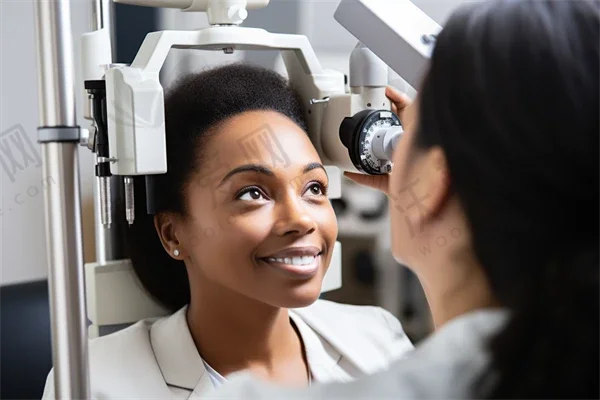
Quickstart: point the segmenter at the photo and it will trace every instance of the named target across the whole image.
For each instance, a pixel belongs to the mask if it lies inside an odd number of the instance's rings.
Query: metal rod
[[[99,265],[106,264],[107,261],[117,260],[125,258],[123,228],[125,213],[123,202],[118,200],[122,198],[123,188],[123,178],[118,176],[112,176],[105,179],[105,188],[110,195],[106,196],[104,200],[110,205],[106,218],[111,221],[110,227],[106,227],[103,223],[102,212],[102,199],[103,199],[100,179],[94,177],[95,233],[96,261]],[[114,8],[113,2],[109,0],[93,0],[92,32],[104,28],[109,30],[111,38],[112,59],[115,60],[116,49],[114,37],[115,37],[115,31],[113,22]]]
[[[70,15],[70,10],[68,2],[61,0],[36,1],[36,23],[38,63],[39,104],[40,120],[44,126],[75,126],[75,109],[74,84],[74,70],[72,50]]]
[[[102,222],[101,209],[101,198],[100,179],[94,176],[94,194],[93,192],[94,200],[94,216],[95,238],[95,242],[96,262],[100,265],[105,265],[108,258],[107,249],[108,236],[107,233],[108,229],[105,228]]]
[[[111,13],[111,0],[94,0],[93,5],[93,17],[92,21],[94,29],[92,30],[99,30],[97,29],[107,28],[110,32],[112,28]]]
[[[100,208],[102,224],[107,228],[105,229],[110,229],[112,221],[112,211],[110,177],[99,177],[100,193],[100,202],[101,208]]]
[[[112,46],[111,48],[113,61],[116,57],[116,48],[114,20],[113,18],[114,14],[114,2],[110,0],[94,0],[92,10],[92,30],[97,30],[105,28],[110,32],[110,41]]]
[[[83,270],[83,257],[80,190],[78,170],[78,141],[42,143],[43,171],[45,177],[50,177],[59,184],[50,186],[44,193],[47,251],[49,265],[50,307],[51,311],[55,396],[62,399],[89,399],[88,353],[85,314]],[[35,1],[37,58],[38,68],[40,127],[76,127],[73,54],[70,5],[68,0]]]
[[[95,221],[96,264],[103,265],[108,261],[125,259],[125,244],[123,235],[125,210],[123,201],[118,200],[124,198],[123,177],[114,175],[110,177],[111,207],[111,218],[112,222],[110,228],[105,228],[101,219],[101,209],[100,180],[95,177],[94,178]]]
[[[126,219],[129,225],[133,225],[135,217],[134,198],[134,185],[132,177],[124,177],[125,201]]]
[[[59,184],[50,186],[45,193],[45,207],[48,254],[50,263],[49,280],[52,323],[53,357],[56,399],[89,399],[88,356],[84,298],[82,237],[79,186],[77,145],[68,143],[50,143],[42,145],[44,168],[44,176],[52,177]]]

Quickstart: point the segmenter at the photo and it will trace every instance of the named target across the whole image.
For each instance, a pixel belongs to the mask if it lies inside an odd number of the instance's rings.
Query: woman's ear
[[[177,219],[172,213],[160,213],[154,216],[154,225],[165,251],[173,258],[177,260],[183,260],[184,258],[182,246],[177,234]]]
[[[425,222],[438,218],[446,205],[451,193],[451,180],[446,157],[443,151],[439,146],[434,146],[428,153],[425,160],[424,177],[424,185],[428,196],[426,200],[427,206],[427,212],[423,216],[426,220]]]

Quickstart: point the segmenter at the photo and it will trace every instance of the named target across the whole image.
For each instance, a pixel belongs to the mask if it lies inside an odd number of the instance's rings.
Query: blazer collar
[[[366,374],[371,374],[386,368],[387,364],[379,357],[374,356],[377,352],[376,344],[357,334],[349,320],[345,322],[343,313],[336,316],[336,324],[342,327],[345,325],[349,329],[336,329],[335,333],[331,328],[332,320],[328,319],[329,315],[323,315],[316,310],[317,304],[304,308],[294,309],[293,312],[302,319],[304,323],[332,347],[357,368]]]
[[[167,384],[192,391],[198,386],[204,387],[206,382],[202,383],[203,378],[208,381],[208,385],[212,388],[211,382],[191,335],[186,318],[187,306],[172,315],[159,320],[153,324],[150,332],[152,345],[156,359]]]
[[[312,374],[316,383],[322,383],[334,381],[351,381],[351,376],[346,373],[338,364],[342,357],[341,353],[327,341],[320,336],[293,310],[289,310],[290,319],[294,322],[300,333],[303,343],[308,363]]]

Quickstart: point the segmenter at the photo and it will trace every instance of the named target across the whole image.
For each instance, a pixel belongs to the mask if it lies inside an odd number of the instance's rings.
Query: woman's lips
[[[319,270],[322,257],[320,253],[315,256],[280,257],[273,257],[261,258],[260,261],[267,265],[296,279],[306,279],[311,278],[316,275]]]

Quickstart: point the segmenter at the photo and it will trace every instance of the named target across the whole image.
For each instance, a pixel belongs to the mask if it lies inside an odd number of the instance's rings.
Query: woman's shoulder
[[[154,354],[150,337],[150,331],[155,319],[140,321],[128,327],[117,332],[89,340],[88,345],[88,351],[90,382],[93,396],[102,393],[110,398],[112,392],[139,398],[143,393],[144,387],[149,387],[142,382],[138,386],[130,381],[138,378],[142,381],[162,381],[162,376]],[[43,399],[55,399],[53,380],[54,376],[54,368],[49,373],[43,395]]]
[[[295,309],[293,311],[299,314],[330,321],[333,325],[344,324],[350,324],[354,325],[360,323],[368,331],[374,330],[377,331],[387,330],[404,335],[404,331],[399,320],[388,311],[378,306],[346,304],[320,299],[308,307]],[[334,320],[329,319],[334,316]]]
[[[331,316],[335,317],[335,324],[342,323],[349,323],[353,325],[359,322],[370,324],[364,328],[374,328],[379,331],[386,328],[391,331],[404,333],[403,329],[399,320],[388,311],[378,306],[345,304],[327,300],[320,299],[308,307],[298,309],[294,309],[294,312],[305,315],[313,316],[317,318],[329,319]]]
[[[302,318],[309,326],[327,339],[345,347],[350,346],[362,348],[366,351],[378,352],[388,359],[395,359],[402,358],[414,348],[412,343],[406,334],[399,320],[388,311],[380,307],[373,306],[342,304],[326,300],[318,300],[308,307],[291,310]]]

